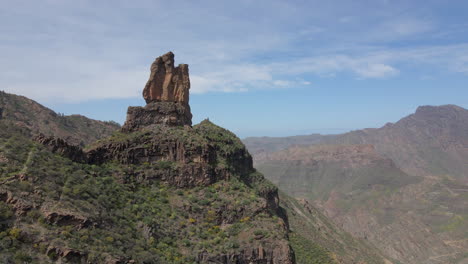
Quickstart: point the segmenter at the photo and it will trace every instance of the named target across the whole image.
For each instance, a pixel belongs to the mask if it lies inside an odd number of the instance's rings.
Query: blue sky
[[[90,1],[78,0],[0,1],[0,89],[29,97],[59,112],[67,114],[82,114],[95,119],[124,122],[127,106],[145,104],[140,94],[149,76],[149,67],[154,58],[170,50],[175,53],[176,64],[189,63],[191,80],[191,104],[195,124],[207,117],[241,136],[280,136],[315,133],[336,133],[367,127],[378,127],[412,113],[420,105],[456,104],[468,109],[468,1],[398,1],[386,0],[364,1],[153,1]]]

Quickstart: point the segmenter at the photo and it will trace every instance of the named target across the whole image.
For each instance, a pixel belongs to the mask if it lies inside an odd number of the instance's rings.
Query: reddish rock
[[[174,126],[182,126],[186,125],[190,126],[192,123],[192,115],[188,104],[168,102],[152,102],[143,107],[129,107],[127,113],[127,119],[121,131],[130,132],[141,130],[140,129],[149,127],[153,125]]]
[[[147,104],[145,107],[129,107],[128,109],[126,122],[122,128],[122,132],[131,132],[136,131],[156,125],[169,126],[182,126],[186,125],[191,126],[192,122],[192,116],[189,104],[189,94],[190,84],[188,68],[188,64],[181,64],[177,67],[174,67],[174,55],[171,51],[155,59],[152,65],[150,77],[143,91],[143,96]]]
[[[190,85],[188,68],[188,64],[181,64],[177,67],[174,67],[174,55],[171,51],[155,59],[151,67],[151,72],[150,77],[143,91],[143,97],[147,103],[156,102],[177,102],[185,104],[189,104],[189,93]]]

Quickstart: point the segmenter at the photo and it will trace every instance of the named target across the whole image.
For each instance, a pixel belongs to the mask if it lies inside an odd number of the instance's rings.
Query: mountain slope
[[[231,264],[262,263],[295,264],[295,257],[288,240],[288,222],[283,210],[279,205],[278,189],[253,168],[252,158],[240,140],[232,133],[206,120],[192,127],[188,94],[190,86],[187,64],[174,67],[174,54],[170,52],[155,59],[151,67],[151,74],[143,93],[147,105],[143,107],[129,107],[126,122],[122,129],[89,145],[84,149],[56,136],[65,135],[78,141],[86,129],[75,127],[78,133],[71,133],[51,111],[27,99],[8,95],[2,116],[8,117],[0,122],[0,262],[5,263],[180,263],[208,263]],[[98,136],[102,136],[98,126],[87,127]],[[44,131],[55,136],[34,135]],[[38,113],[33,121],[34,112]]]
[[[393,160],[399,168],[412,175],[451,175],[468,181],[466,177],[468,173],[468,119],[468,110],[454,105],[445,105],[441,106],[420,106],[415,113],[408,116],[395,123],[389,123],[382,127],[352,131],[344,134],[336,135],[316,135],[275,138],[245,138],[244,142],[255,159],[268,159],[267,154],[296,145],[330,144],[369,144],[374,146],[378,153]]]
[[[255,167],[292,197],[308,199],[338,225],[358,238],[366,239],[381,250],[386,255],[405,263],[464,263],[468,261],[465,250],[468,246],[467,186],[468,164],[468,110],[457,106],[446,105],[437,107],[427,106],[419,107],[415,113],[402,119],[394,124],[390,123],[381,128],[359,130],[339,135],[302,137],[302,141],[287,140],[287,138],[261,139],[272,146],[262,146],[262,140],[253,145]],[[246,140],[247,144],[251,144],[252,140]]]
[[[294,197],[308,199],[338,225],[358,238],[365,239],[380,249],[383,253],[404,263],[456,263],[466,261],[463,249],[467,247],[468,228],[466,210],[468,203],[465,195],[468,188],[455,177],[423,177],[411,176],[398,169],[390,159],[380,156],[371,145],[314,145],[312,146],[297,146],[270,154],[267,160],[256,160],[256,167],[283,190]]]
[[[243,139],[243,143],[246,145],[249,150],[249,152],[253,154],[255,158],[260,159],[267,155],[270,153],[285,149],[291,146],[298,145],[309,145],[321,142],[326,136],[318,134],[312,134],[310,135],[299,136],[283,137],[250,137]]]
[[[26,97],[0,92],[0,119],[9,120],[20,126],[30,129],[34,133],[41,133],[48,136],[55,136],[66,140],[71,144],[84,146],[93,142],[101,138],[107,137],[120,128],[119,124],[112,122],[106,122],[94,120],[78,115],[65,116],[57,114],[51,110]]]
[[[318,199],[323,200],[328,199],[332,191],[345,193],[369,190],[378,185],[392,190],[411,183],[418,182],[417,178],[411,177],[398,169],[392,161],[377,154],[372,145],[314,145],[312,146],[296,146],[277,152],[271,153],[266,160],[257,160],[257,167],[267,175],[272,182],[278,185],[281,189],[295,197],[314,200]]]
[[[297,262],[303,264],[311,264],[342,263],[346,264],[355,263],[360,263],[377,264],[381,263],[388,264],[393,262],[385,257],[379,250],[372,246],[364,240],[355,238],[333,223],[324,215],[312,205],[303,199],[297,200],[281,192],[280,193],[281,205],[286,210],[291,231],[289,235],[292,247],[295,251]]]
[[[327,143],[340,144],[373,144],[378,152],[392,159],[400,168],[413,175],[426,175],[430,174],[441,175],[449,175],[465,179],[468,175],[468,110],[454,105],[446,105],[442,106],[420,106],[415,113],[404,118],[394,124],[390,123],[379,129],[368,129],[351,132],[323,141]]]
[[[56,261],[104,263],[187,263],[203,262],[226,263],[230,260],[245,261],[249,259],[274,259],[276,263],[293,263],[287,240],[286,225],[276,211],[278,207],[276,188],[263,180],[262,176],[248,166],[250,158],[240,142],[234,135],[206,121],[187,131],[184,127],[159,130],[156,135],[146,130],[143,143],[141,134],[118,134],[97,144],[104,146],[123,144],[136,145],[127,149],[152,149],[159,140],[167,142],[169,150],[173,144],[186,148],[184,160],[173,158],[163,148],[158,151],[159,160],[150,163],[136,161],[130,164],[120,159],[127,156],[128,152],[111,151],[114,156],[108,160],[94,164],[77,163],[53,153],[46,148],[28,139],[29,133],[3,121],[0,124],[0,169],[1,173],[0,204],[1,220],[0,241],[2,262],[45,262]],[[203,157],[204,153],[211,158],[207,164]],[[190,168],[192,175],[181,175]],[[176,135],[185,134],[184,139]]]

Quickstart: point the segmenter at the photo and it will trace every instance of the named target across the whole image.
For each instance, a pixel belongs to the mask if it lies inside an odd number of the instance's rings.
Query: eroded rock
[[[49,224],[53,224],[59,226],[73,226],[79,229],[89,227],[94,225],[93,221],[89,217],[77,212],[66,210],[59,208],[53,209],[53,206],[46,204],[40,209],[46,220]]]
[[[71,249],[58,247],[54,246],[49,246],[47,249],[46,254],[49,258],[57,262],[57,263],[61,263],[64,261],[67,263],[83,263],[83,264],[87,262],[87,255],[86,253]]]
[[[12,205],[13,208],[17,216],[25,215],[28,211],[35,207],[35,206],[36,205],[29,201],[15,195],[12,192],[4,190],[0,190],[0,201],[2,201],[8,204]]]
[[[81,148],[79,146],[75,146],[68,143],[63,139],[55,137],[50,137],[40,134],[34,138],[35,141],[43,145],[52,152],[61,155],[70,159],[73,161],[81,163],[86,163],[87,159]]]
[[[174,67],[174,55],[171,51],[155,59],[151,67],[151,72],[150,77],[143,91],[143,97],[147,103],[156,102],[177,102],[188,105],[189,99],[189,93],[190,85],[188,68],[188,64],[181,64],[177,67]]]
[[[122,132],[132,132],[157,125],[168,126],[191,126],[192,122],[192,116],[189,104],[189,94],[190,84],[188,68],[188,64],[181,64],[177,67],[174,67],[174,54],[169,52],[155,59],[151,67],[150,77],[143,91],[143,97],[147,104],[145,107],[129,107],[128,109],[126,122],[122,128]]]
[[[144,107],[129,107],[127,113],[127,119],[121,131],[130,132],[137,131],[143,128],[149,127],[153,125],[174,126],[182,126],[186,125],[190,126],[192,123],[192,115],[188,104],[177,102],[150,102]]]
[[[295,263],[294,255],[289,246],[287,242],[283,243],[278,243],[270,244],[266,242],[264,246],[260,245],[254,248],[242,250],[242,251],[230,254],[229,253],[222,255],[217,255],[211,256],[208,252],[204,251],[197,256],[197,261],[200,263],[227,264],[291,264]]]

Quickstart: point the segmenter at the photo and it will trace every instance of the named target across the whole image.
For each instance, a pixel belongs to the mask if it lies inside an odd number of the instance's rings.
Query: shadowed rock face
[[[129,107],[127,113],[127,120],[121,130],[125,132],[137,131],[145,127],[149,127],[153,125],[178,126],[191,125],[192,113],[191,115],[189,104],[185,105],[180,103],[168,102],[152,102],[143,107]]]
[[[155,59],[151,67],[151,72],[150,77],[143,91],[143,96],[146,102],[146,103],[157,102],[177,102],[189,105],[188,104],[189,100],[189,93],[190,85],[188,68],[188,64],[181,64],[177,67],[174,67],[174,55],[171,51]]]

